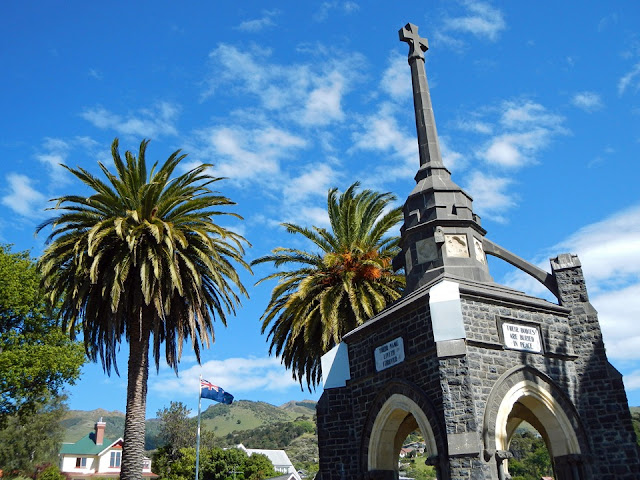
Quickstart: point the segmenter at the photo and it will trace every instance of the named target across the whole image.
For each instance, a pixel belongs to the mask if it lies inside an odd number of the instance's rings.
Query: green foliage
[[[160,422],[159,435],[160,443],[167,448],[170,462],[176,460],[180,449],[195,445],[197,432],[197,418],[189,418],[190,410],[181,402],[175,402],[171,401],[169,408],[165,408],[157,412],[157,417]]]
[[[634,430],[636,435],[637,443],[640,447],[640,412],[636,411],[632,411],[632,422]]]
[[[254,260],[251,264],[272,263],[275,268],[286,266],[292,269],[278,271],[257,282],[278,279],[263,316],[262,332],[268,331],[270,342],[270,352],[280,356],[286,367],[292,370],[293,377],[302,383],[305,378],[309,389],[316,386],[321,378],[320,357],[341,341],[342,336],[363,323],[399,297],[404,289],[405,279],[403,274],[395,274],[391,267],[392,258],[399,252],[399,238],[384,235],[402,219],[401,207],[385,211],[395,198],[392,194],[366,190],[356,193],[359,184],[355,183],[339,196],[336,188],[328,192],[328,209],[331,231],[319,227],[307,228],[289,223],[283,224],[289,233],[299,235],[312,242],[315,252],[280,247],[273,250],[271,254]]]
[[[267,457],[255,454],[250,457],[240,450],[234,448],[226,450],[217,447],[200,449],[200,480],[234,480],[234,469],[236,480],[263,480],[277,475]],[[160,451],[155,454],[153,460],[154,472],[158,474],[162,480],[193,480],[195,473],[196,452],[193,447],[179,449],[177,460],[169,465],[167,461],[166,452]]]
[[[510,443],[510,450],[515,457],[509,461],[509,472],[512,476],[513,480],[538,480],[543,476],[552,476],[553,470],[549,454],[543,439],[536,433],[530,431],[518,430],[513,436]]]
[[[50,463],[57,463],[63,432],[60,420],[66,409],[61,397],[51,397],[47,403],[39,404],[35,407],[34,411],[28,415],[12,415],[7,418],[4,427],[0,432],[0,469],[6,472],[12,472],[29,476],[33,475],[39,465]]]
[[[51,465],[46,468],[37,476],[37,480],[66,480],[66,477],[60,472],[59,468],[55,465]]]
[[[84,357],[81,345],[71,341],[61,330],[55,318],[55,312],[48,311],[43,292],[39,287],[40,280],[35,263],[26,252],[12,253],[9,246],[0,244],[0,373],[0,429],[9,416],[17,414],[23,416],[32,414],[53,397],[61,395],[65,384],[73,384],[79,376]]]
[[[405,476],[412,478],[416,480],[435,480],[437,477],[435,468],[433,466],[429,466],[425,464],[425,457],[420,455],[416,457],[408,460],[404,465]]]
[[[288,446],[292,440],[299,437],[305,433],[313,433],[315,430],[315,426],[312,422],[306,421],[299,421],[295,422],[280,423],[268,425],[247,431],[230,433],[225,438],[226,445],[237,445],[241,443],[249,448],[276,449],[281,449]]]
[[[125,480],[140,477],[144,445],[144,430],[135,426],[144,423],[150,352],[158,369],[164,345],[164,360],[177,371],[184,343],[188,342],[199,362],[201,345],[208,346],[213,339],[213,323],[216,318],[226,325],[226,318],[240,304],[240,295],[247,295],[232,261],[250,269],[243,258],[245,238],[215,223],[213,219],[221,215],[240,216],[219,210],[234,203],[212,190],[212,185],[222,179],[208,174],[209,164],[202,164],[172,179],[173,174],[185,156],[178,150],[160,165],[155,164],[148,172],[146,161],[147,140],[141,142],[137,156],[127,150],[122,160],[116,138],[111,148],[116,175],[98,161],[105,181],[82,168],[65,168],[93,191],[91,196],[68,195],[58,198],[53,209],[59,214],[40,225],[37,232],[51,225],[52,232],[47,239],[48,246],[39,262],[43,277],[42,284],[52,305],[58,305],[63,325],[72,337],[81,329],[87,355],[93,362],[99,359],[108,374],[113,367],[117,374],[116,355],[123,340],[129,343],[127,409],[121,477]]]

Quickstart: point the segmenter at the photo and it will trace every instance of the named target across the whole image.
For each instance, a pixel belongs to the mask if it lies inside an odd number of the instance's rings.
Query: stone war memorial
[[[402,252],[394,261],[394,269],[404,268],[407,284],[404,297],[349,334],[322,359],[324,391],[317,405],[317,417],[321,480],[383,480],[399,478],[398,463],[402,443],[408,434],[418,429],[425,440],[427,464],[434,466],[439,480],[476,479],[509,480],[509,443],[518,426],[525,421],[541,434],[552,460],[555,480],[640,480],[640,458],[621,374],[608,362],[596,311],[590,304],[580,261],[576,255],[563,253],[550,260],[551,274],[529,263],[489,240],[472,208],[472,198],[455,183],[442,161],[425,69],[424,54],[429,47],[415,25],[408,24],[399,31],[400,40],[408,43],[420,161],[415,186],[404,204],[404,223],[401,228]],[[493,282],[485,255],[498,257],[539,280],[557,299],[557,303],[537,298]]]

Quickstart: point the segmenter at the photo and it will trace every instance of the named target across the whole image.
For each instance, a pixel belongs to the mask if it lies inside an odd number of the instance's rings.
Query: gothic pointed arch
[[[499,378],[489,395],[484,414],[483,427],[484,460],[488,460],[498,452],[508,450],[510,437],[521,421],[527,421],[541,433],[551,454],[555,458],[588,454],[588,446],[584,434],[584,430],[577,412],[570,399],[564,392],[551,378],[530,366],[521,366],[510,369]]]
[[[446,458],[446,447],[442,444],[443,434],[443,427],[438,421],[438,416],[430,401],[422,391],[408,382],[394,381],[378,394],[372,403],[366,420],[361,442],[359,459],[362,463],[362,470],[371,472],[396,470],[399,453],[403,441],[407,435],[416,429],[420,430],[425,441],[425,454],[438,469],[440,460]]]

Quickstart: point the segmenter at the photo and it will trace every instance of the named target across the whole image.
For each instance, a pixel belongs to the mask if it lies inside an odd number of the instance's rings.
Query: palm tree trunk
[[[146,322],[142,314],[138,322],[132,322],[129,341],[130,350],[128,364],[128,380],[123,452],[120,480],[141,480],[144,455],[147,386],[149,363],[148,353],[149,351],[150,331],[149,321]]]

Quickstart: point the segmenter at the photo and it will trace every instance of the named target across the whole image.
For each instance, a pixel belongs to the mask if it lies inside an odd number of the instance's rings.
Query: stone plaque
[[[475,257],[482,265],[486,264],[486,257],[483,249],[482,242],[477,239],[474,236],[473,241],[474,243]]]
[[[518,324],[508,323],[502,323],[502,328],[505,345],[507,348],[538,353],[542,353],[542,346],[539,329],[535,327]]]
[[[447,256],[450,257],[469,257],[469,250],[467,244],[467,239],[466,235],[462,234],[451,234],[449,235],[445,235],[445,241]]]
[[[431,262],[437,259],[437,246],[433,239],[424,239],[416,242],[417,260],[419,264]]]
[[[374,349],[374,354],[376,367],[376,371],[381,371],[403,362],[405,358],[403,342],[403,337],[399,337]]]

